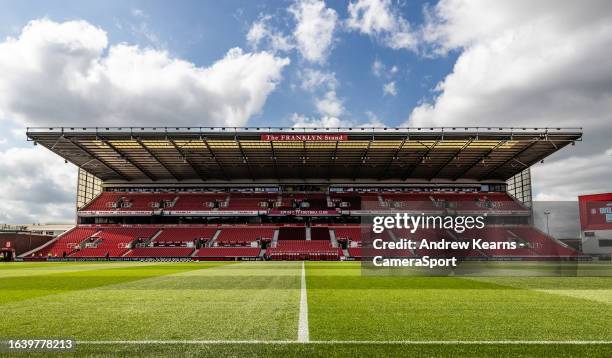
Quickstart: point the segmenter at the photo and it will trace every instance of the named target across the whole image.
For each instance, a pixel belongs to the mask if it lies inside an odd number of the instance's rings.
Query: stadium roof
[[[582,132],[580,128],[478,128],[474,127],[438,128],[263,128],[144,127],[48,128],[27,128],[28,139],[47,148],[72,163],[107,182],[129,182],[136,183],[252,181],[256,182],[295,181],[310,179],[337,181],[451,181],[464,180],[476,182],[505,180],[569,144],[581,140]]]

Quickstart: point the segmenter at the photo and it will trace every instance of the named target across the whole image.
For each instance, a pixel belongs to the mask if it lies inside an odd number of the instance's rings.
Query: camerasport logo
[[[262,134],[260,138],[261,141],[345,141],[349,138],[347,134]]]

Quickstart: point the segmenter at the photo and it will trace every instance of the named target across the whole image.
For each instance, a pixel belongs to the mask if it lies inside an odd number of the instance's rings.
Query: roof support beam
[[[211,156],[214,160],[217,165],[223,176],[225,180],[230,180],[230,179],[225,170],[223,166],[218,159],[215,153],[210,146],[206,138],[207,137],[201,137],[202,142],[204,143]]]
[[[393,155],[388,162],[383,168],[378,176],[379,181],[383,179],[386,175],[389,169],[397,158],[399,154],[403,148],[405,144],[409,139],[409,135],[405,136],[407,137],[404,137],[399,147],[395,150]]]
[[[466,148],[473,142],[474,138],[469,138],[471,139],[467,140],[465,144],[458,150],[445,162],[433,173],[432,173],[428,179],[430,181],[435,178],[436,178],[439,173],[446,167]]]
[[[360,159],[362,164],[365,164],[365,162],[369,153],[372,143],[374,140],[374,136],[372,136],[368,143],[368,144],[366,148],[363,152]],[[353,175],[353,180],[356,180],[359,174],[362,165],[358,165],[355,169]]]
[[[492,153],[507,142],[509,140],[507,139],[503,139],[498,142],[495,146],[487,151],[483,156],[479,157],[476,161],[472,163],[468,166],[460,173],[456,175],[453,179],[455,181],[461,178],[466,174],[480,162],[480,161],[489,157],[491,153]]]
[[[336,139],[335,148],[331,158],[332,159],[332,163],[331,164],[328,168],[328,172],[327,174],[328,180],[331,180],[331,177],[332,171],[335,166],[336,159],[339,145],[339,141],[337,140]]]
[[[301,176],[304,180],[306,177],[306,167],[307,155],[306,140],[302,141],[302,167],[301,165],[302,172],[302,176]]]
[[[180,176],[173,170],[167,165],[149,148],[139,139],[136,139],[136,142],[161,166],[175,179],[179,181],[181,181],[182,180]]]
[[[273,163],[275,176],[278,179],[276,180],[280,180],[279,173],[278,175],[277,161],[276,152],[274,146],[274,141],[270,141],[271,150]]]
[[[254,182],[255,179],[249,163],[248,158],[245,153],[243,149],[240,141],[237,136],[234,138],[238,145],[243,161],[244,164],[246,165],[249,175]]]
[[[173,139],[167,138],[166,138],[172,145],[176,151],[180,154],[182,158],[190,167],[200,178],[200,179],[205,180],[207,176],[202,172],[196,164],[192,162],[185,151],[179,147]]]
[[[157,178],[149,171],[145,168],[140,165],[133,160],[125,153],[111,143],[103,137],[98,137],[106,146],[110,148],[124,160],[128,163],[134,167],[152,181],[157,181]]]
[[[86,153],[90,158],[91,159],[93,159],[97,161],[114,173],[122,179],[128,181],[132,180],[127,176],[116,169],[111,165],[106,162],[101,158],[96,155],[91,151],[76,141],[73,140],[69,138],[63,137],[65,139],[82,151]]]
[[[438,139],[429,147],[424,144],[420,141],[418,141],[419,143],[427,148],[428,148],[418,159],[415,163],[415,164],[408,168],[402,176],[402,180],[406,180],[413,174],[416,169],[433,150],[441,140],[439,139]]]
[[[516,159],[523,153],[528,150],[541,140],[538,139],[534,139],[534,140],[517,153],[514,154],[509,158],[500,164],[494,167],[490,170],[485,173],[477,179],[482,180],[487,178],[493,173],[508,163]]]

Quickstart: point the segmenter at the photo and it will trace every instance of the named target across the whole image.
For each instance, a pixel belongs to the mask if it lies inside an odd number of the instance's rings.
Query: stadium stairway
[[[94,246],[96,246],[102,242],[102,239],[97,235],[101,233],[102,232],[98,231],[85,239],[78,245],[80,251],[81,250],[85,248],[87,244],[91,244]],[[97,238],[93,241],[89,241],[89,239],[93,239],[91,238]]]
[[[332,247],[336,248],[339,247],[338,241],[336,239],[335,235],[335,231],[331,229],[329,231],[329,236]]]
[[[518,236],[532,245],[531,250],[540,256],[550,256],[573,257],[581,256],[581,254],[577,251],[539,229],[535,227],[522,228],[516,227],[508,230],[513,234]]]
[[[53,242],[53,246],[44,245],[50,249],[48,250],[41,248],[36,249],[33,253],[40,252],[44,252],[44,256],[50,255],[54,257],[59,257],[65,252],[67,256],[71,255],[76,252],[75,248],[81,248],[89,238],[100,234],[101,230],[95,229],[85,229],[76,227],[57,237],[57,240]],[[73,246],[68,246],[68,244],[74,244]],[[67,242],[61,242],[66,240],[70,240]],[[70,247],[70,250],[67,249]]]
[[[381,196],[383,195],[377,194],[377,196],[378,202],[380,207],[385,207],[386,203],[383,197]]]
[[[387,232],[391,240],[395,242],[398,242],[399,240],[395,234],[396,233],[392,230],[387,230]]]
[[[311,234],[311,229],[310,225],[306,225],[305,232],[305,234],[306,240],[310,241],[312,237]]]
[[[278,242],[279,231],[277,228],[274,232],[273,238],[270,244],[270,247],[276,247]]]
[[[414,234],[410,234],[410,229],[402,229],[398,233],[397,229],[395,230],[390,230],[384,231],[382,235],[383,239],[385,234],[386,234],[388,238],[392,241],[397,242],[402,239],[410,239],[415,240],[419,243],[421,240],[425,240],[428,238],[421,236],[425,234],[419,234],[418,231]],[[416,251],[417,250],[409,249],[408,248],[409,256],[419,256]],[[358,247],[351,247],[351,249],[357,248],[360,252],[361,248],[360,246]],[[349,250],[350,253],[353,250]],[[423,231],[426,232],[428,231]]]
[[[221,232],[222,231],[218,229],[213,236],[210,241],[205,244],[205,247],[213,247],[215,243]]]
[[[541,256],[531,247],[530,247],[529,243],[530,242],[519,236],[510,230],[505,230],[507,234],[514,238],[517,242],[523,243],[527,245],[528,246],[524,247],[524,248],[528,250],[533,254],[530,256]]]
[[[162,234],[163,230],[164,229],[161,229],[150,238],[143,242],[144,246],[149,246],[149,244],[155,240],[158,237]]]

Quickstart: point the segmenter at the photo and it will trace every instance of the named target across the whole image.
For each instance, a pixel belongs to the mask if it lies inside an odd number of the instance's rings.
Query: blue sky
[[[595,0],[585,4],[552,0],[503,2],[455,0],[410,1],[398,0],[353,0],[349,1],[289,0],[273,1],[4,1],[0,13],[0,133],[0,186],[18,189],[0,193],[0,222],[65,221],[74,217],[74,185],[77,169],[25,140],[25,126],[167,125],[172,126],[476,126],[583,127],[584,141],[532,167],[537,200],[575,200],[577,195],[612,190],[609,179],[612,174],[612,18],[612,1]]]
[[[293,1],[179,1],[170,6],[164,1],[130,1],[120,2],[94,1],[85,3],[81,1],[42,2],[32,1],[14,1],[4,5],[11,10],[0,13],[0,37],[18,36],[24,26],[32,19],[46,18],[58,22],[81,19],[107,31],[110,44],[125,43],[165,50],[172,56],[187,60],[200,67],[208,66],[222,57],[232,47],[250,48],[246,36],[252,24],[264,14],[272,14],[279,30],[289,34],[295,24],[287,9]],[[311,116],[316,114],[312,97],[299,90],[299,71],[304,68],[312,68],[335,73],[340,84],[337,93],[347,109],[345,118],[365,123],[372,114],[389,126],[398,126],[407,120],[411,111],[421,100],[432,98],[432,89],[451,71],[457,56],[456,52],[438,58],[425,58],[411,51],[390,49],[370,37],[354,32],[338,29],[333,48],[324,64],[312,66],[301,59],[299,53],[293,51],[282,55],[291,59],[291,65],[283,71],[283,79],[276,90],[269,96],[261,113],[252,117],[248,125],[291,126],[291,114],[296,113]],[[394,8],[398,14],[417,26],[423,22],[422,9],[428,2],[404,2]],[[388,68],[397,66],[397,74],[392,77],[379,78],[372,72],[372,64],[377,60]],[[339,20],[348,18],[346,2],[334,1],[327,4],[337,12]],[[397,96],[383,93],[383,85],[395,81]]]

